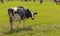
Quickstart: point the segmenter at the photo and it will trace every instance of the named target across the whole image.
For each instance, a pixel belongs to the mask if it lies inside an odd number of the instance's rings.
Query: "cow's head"
[[[36,12],[31,12],[31,16],[32,20],[34,20],[34,16],[38,13]]]
[[[38,13],[37,12],[33,12],[28,9],[26,11],[28,15],[28,16],[32,18],[32,20],[34,20],[34,16]]]
[[[38,13],[37,12],[33,12],[28,9],[26,10],[28,11],[26,11],[30,18],[31,16],[32,20],[34,20],[34,16]]]

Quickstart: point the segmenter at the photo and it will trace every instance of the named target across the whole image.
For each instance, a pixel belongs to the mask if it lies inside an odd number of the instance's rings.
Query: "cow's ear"
[[[38,13],[36,12],[33,14],[36,15]]]

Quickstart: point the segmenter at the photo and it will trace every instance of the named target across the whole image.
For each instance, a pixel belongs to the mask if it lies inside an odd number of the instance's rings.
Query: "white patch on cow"
[[[18,11],[16,10],[19,8],[16,7],[12,8],[14,11]]]
[[[15,20],[20,20],[20,18],[19,14],[14,14]]]
[[[35,13],[31,12],[32,16],[32,18],[34,18],[34,14]]]

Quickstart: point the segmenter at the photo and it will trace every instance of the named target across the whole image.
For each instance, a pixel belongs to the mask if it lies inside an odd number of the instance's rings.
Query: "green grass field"
[[[38,3],[40,2],[23,2],[17,1],[13,1],[11,2],[6,2],[3,4],[0,3],[0,36],[60,36],[60,5],[57,5],[53,2],[45,2],[41,4]],[[14,25],[14,30],[12,31],[10,31],[10,26],[9,22],[8,11],[7,12],[8,8],[12,7],[16,7],[14,6],[23,6],[28,8],[32,11],[39,13],[36,15],[34,20],[31,20],[31,18],[27,20],[25,26],[27,28],[23,29],[25,28],[22,28],[23,24],[23,20],[22,23],[20,24],[20,28],[17,29],[16,27],[18,23],[17,21]]]

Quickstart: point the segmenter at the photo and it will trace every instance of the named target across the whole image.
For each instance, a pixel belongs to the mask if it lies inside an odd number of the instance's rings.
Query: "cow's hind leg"
[[[18,21],[18,23],[17,27],[18,29],[21,22],[21,21],[22,20]]]

